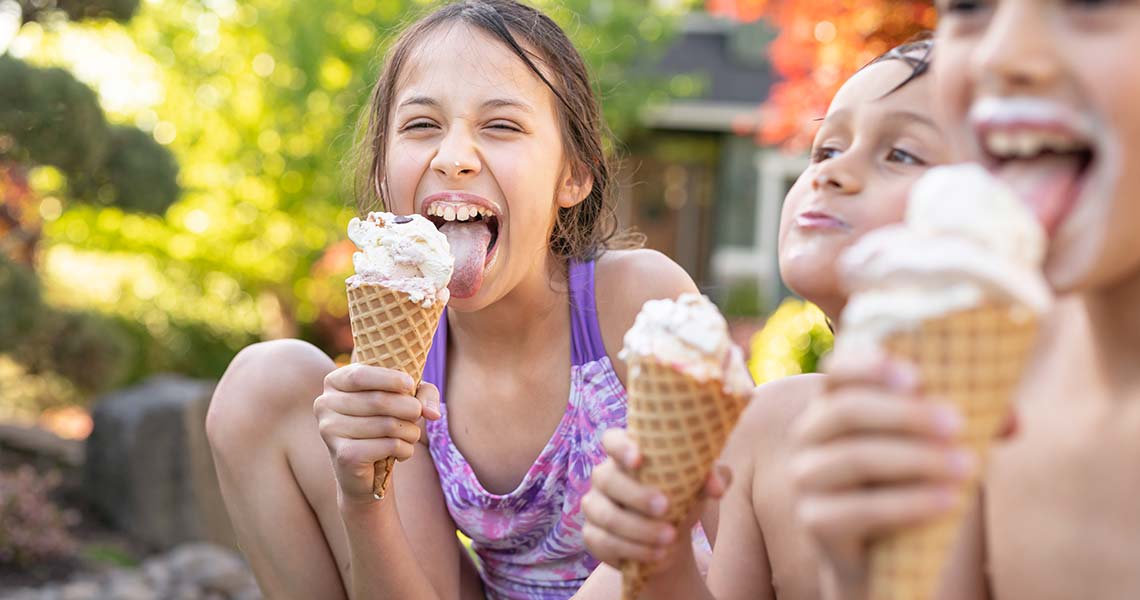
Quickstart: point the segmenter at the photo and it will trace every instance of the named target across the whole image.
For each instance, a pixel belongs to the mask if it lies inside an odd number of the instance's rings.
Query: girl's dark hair
[[[427,35],[446,24],[462,23],[486,33],[503,43],[551,90],[557,100],[557,111],[561,124],[564,152],[571,162],[574,175],[581,180],[592,178],[592,189],[587,198],[573,207],[559,209],[551,236],[550,247],[556,257],[591,260],[611,243],[617,232],[616,215],[610,201],[611,172],[603,143],[606,129],[584,60],[565,33],[555,22],[538,10],[513,0],[466,0],[446,5],[414,23],[403,32],[388,52],[379,79],[372,92],[367,109],[361,118],[364,133],[357,147],[358,169],[355,188],[358,209],[363,212],[385,204],[382,183],[392,108],[403,67]]]
[[[895,47],[876,58],[866,65],[864,69],[872,65],[890,60],[899,60],[909,65],[912,69],[910,75],[884,95],[892,94],[926,73],[930,67],[934,46],[934,42],[929,33],[924,33],[918,35],[911,41]]]

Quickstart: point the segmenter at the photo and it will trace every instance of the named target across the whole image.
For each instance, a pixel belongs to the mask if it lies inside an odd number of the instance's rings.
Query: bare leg
[[[323,379],[336,365],[315,346],[296,340],[281,340],[252,345],[237,355],[216,389],[207,417],[207,429],[224,500],[238,540],[266,597],[304,600],[345,598],[350,566],[348,543],[337,502],[337,490],[328,451],[318,432],[312,403],[323,392]],[[456,538],[455,547],[460,556],[460,594],[464,600],[484,597],[476,568]]]
[[[335,368],[335,364],[315,346],[291,339],[250,345],[234,359],[217,387],[207,417],[207,431],[220,481],[222,494],[241,548],[248,559],[264,594],[269,598],[324,599],[346,598],[348,546],[337,504],[337,492],[327,449],[319,435],[312,409],[314,399],[322,393],[324,376]]]

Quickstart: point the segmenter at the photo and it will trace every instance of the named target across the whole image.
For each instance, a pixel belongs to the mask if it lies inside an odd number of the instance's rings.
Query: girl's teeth
[[[449,206],[445,208],[443,217],[447,221],[454,221],[456,218],[456,210],[452,207]]]
[[[471,214],[468,207],[463,206],[458,209],[457,213],[457,217],[459,221],[464,221],[468,220],[471,216]]]

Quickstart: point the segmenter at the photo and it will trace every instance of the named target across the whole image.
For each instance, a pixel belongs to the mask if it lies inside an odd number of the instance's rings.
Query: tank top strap
[[[436,386],[439,390],[441,403],[444,402],[445,394],[447,346],[447,310],[445,309],[442,313],[440,322],[433,338],[425,364],[422,380]]]
[[[606,351],[598,322],[595,294],[595,261],[580,261],[572,259],[569,265],[569,283],[571,314],[572,361],[575,366],[580,366],[606,357]]]

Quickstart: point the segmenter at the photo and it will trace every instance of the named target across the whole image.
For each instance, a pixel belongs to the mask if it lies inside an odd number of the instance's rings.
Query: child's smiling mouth
[[[1049,234],[1055,233],[1080,200],[1098,157],[1092,128],[1087,119],[1068,108],[1049,101],[1030,98],[987,98],[976,103],[970,115],[986,167],[1011,186],[1034,212]]]
[[[498,208],[487,199],[473,194],[454,191],[434,194],[424,200],[421,211],[447,237],[455,263],[455,268],[449,288],[453,297],[466,298],[474,296],[481,288],[484,274],[493,261],[499,238],[501,218]]]

